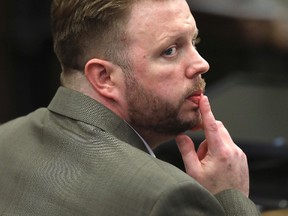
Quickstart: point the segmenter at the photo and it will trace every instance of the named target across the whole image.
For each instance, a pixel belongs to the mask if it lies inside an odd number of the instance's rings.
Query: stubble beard
[[[182,99],[179,100],[178,104],[172,104],[168,101],[163,99],[156,95],[150,90],[146,89],[141,85],[137,81],[132,74],[125,78],[126,86],[126,95],[128,106],[129,123],[135,128],[149,132],[157,133],[162,135],[175,136],[179,134],[195,127],[199,125],[201,118],[200,112],[198,107],[193,109],[195,117],[192,119],[181,119],[179,116],[181,107],[188,96],[194,92],[200,90],[204,90],[205,86],[205,81],[200,77],[196,79],[192,88],[187,91],[187,94],[183,95]]]

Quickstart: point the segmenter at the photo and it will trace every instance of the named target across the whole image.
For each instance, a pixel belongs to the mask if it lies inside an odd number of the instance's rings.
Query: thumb
[[[184,134],[180,134],[182,135],[178,135],[175,139],[176,143],[181,154],[182,158],[187,174],[192,175],[196,173],[200,166],[200,162],[197,153],[196,153],[194,144],[190,137]]]

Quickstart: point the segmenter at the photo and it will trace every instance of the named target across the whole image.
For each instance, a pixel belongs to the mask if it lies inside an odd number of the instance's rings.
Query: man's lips
[[[192,92],[194,93],[190,95],[187,99],[198,105],[199,105],[200,100],[203,93],[203,91],[201,90],[197,90],[199,91]]]

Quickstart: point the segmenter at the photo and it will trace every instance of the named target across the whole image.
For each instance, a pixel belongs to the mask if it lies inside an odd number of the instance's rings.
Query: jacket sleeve
[[[232,190],[226,190],[219,193],[215,196],[224,208],[226,215],[231,216],[229,215],[254,216],[261,216],[260,212],[258,210],[253,202],[249,199],[244,196],[240,191],[234,190],[230,189]]]
[[[187,182],[183,182],[185,183],[176,184],[172,187],[162,193],[158,200],[156,201],[150,214],[150,216],[217,216],[258,216],[260,215],[256,207],[252,202],[239,192],[231,190],[219,193],[216,197],[203,188],[194,184]]]

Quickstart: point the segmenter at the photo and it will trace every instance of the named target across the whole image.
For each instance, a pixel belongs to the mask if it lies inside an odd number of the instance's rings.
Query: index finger
[[[207,96],[203,95],[201,98],[199,105],[202,118],[202,123],[206,139],[208,143],[208,145],[212,143],[217,144],[221,143],[221,140],[219,131],[217,123],[215,118],[212,112],[210,104]]]

